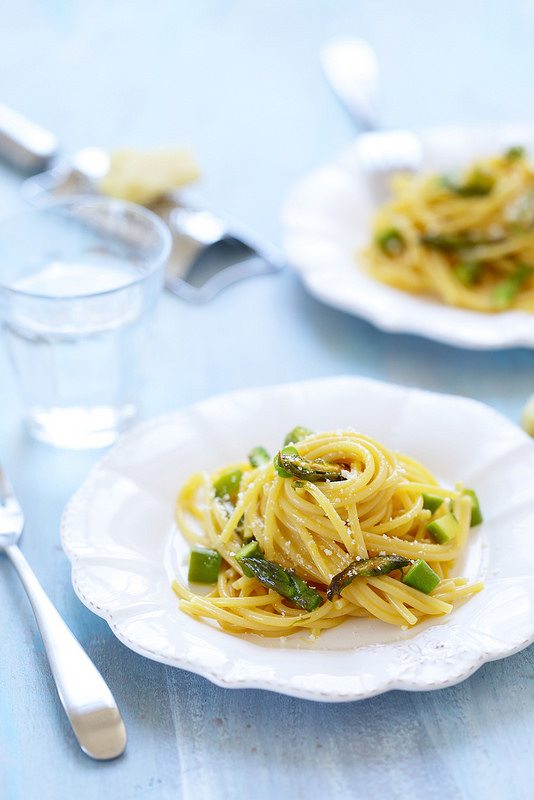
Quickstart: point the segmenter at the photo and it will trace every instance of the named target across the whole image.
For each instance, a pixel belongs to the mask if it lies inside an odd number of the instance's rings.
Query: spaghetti
[[[452,490],[441,487],[428,470],[415,460],[393,452],[369,437],[350,430],[305,434],[303,438],[282,449],[276,458],[255,466],[249,461],[230,465],[212,474],[201,472],[193,474],[179,492],[176,504],[177,527],[192,546],[213,549],[223,558],[217,581],[207,595],[199,595],[179,580],[172,583],[185,613],[214,620],[225,630],[280,636],[304,629],[313,636],[352,617],[372,617],[397,626],[412,626],[424,618],[449,614],[455,602],[482,589],[480,582],[469,586],[464,578],[453,576],[455,563],[467,544],[476,495],[459,484]],[[422,561],[435,577],[437,587],[423,590],[405,582],[412,565]],[[283,580],[298,585],[293,601],[262,578],[263,571],[278,570]],[[450,519],[457,526],[453,538],[441,544],[430,532],[432,522],[441,524]],[[239,559],[246,543],[251,543],[261,557]],[[315,605],[298,604],[305,591],[318,599]],[[230,475],[234,477],[235,488],[218,491]]]
[[[534,172],[522,148],[516,147],[502,155],[481,160],[457,176],[439,175],[422,176],[398,175],[392,182],[393,198],[377,212],[373,225],[374,241],[363,253],[363,267],[376,279],[411,293],[428,294],[449,305],[484,312],[497,312],[512,309],[534,312]]]

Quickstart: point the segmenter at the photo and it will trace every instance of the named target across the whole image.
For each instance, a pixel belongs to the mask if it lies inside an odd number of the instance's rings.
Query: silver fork
[[[356,142],[356,151],[358,162],[368,178],[371,195],[376,203],[382,203],[390,193],[391,179],[395,173],[416,171],[420,168],[422,157],[421,141],[413,132],[406,130],[380,130],[376,120],[376,100],[379,82],[379,67],[374,51],[365,41],[352,37],[339,37],[328,42],[324,47],[321,54],[323,70],[331,88],[353,118],[363,130]]]
[[[100,673],[78,642],[47,596],[17,544],[24,526],[23,513],[7,477],[0,466],[0,546],[15,568],[29,597],[47,654],[60,699],[81,748],[88,755],[97,760],[108,760],[121,755],[126,745],[126,730],[115,700]]]

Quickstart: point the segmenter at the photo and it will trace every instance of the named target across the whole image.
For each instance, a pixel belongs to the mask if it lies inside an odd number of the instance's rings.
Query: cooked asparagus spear
[[[298,607],[308,611],[314,611],[323,601],[321,595],[294,572],[286,569],[274,562],[269,561],[261,557],[240,557],[240,564],[245,567],[266,587],[272,589]]]
[[[337,595],[358,576],[367,577],[374,577],[389,573],[395,570],[409,565],[411,562],[404,557],[392,554],[391,555],[377,556],[366,559],[357,560],[348,565],[344,570],[333,577],[329,586],[326,592],[327,597],[330,601]]]
[[[446,252],[455,252],[467,250],[483,245],[490,245],[499,243],[504,241],[505,236],[493,237],[458,232],[458,233],[443,234],[439,233],[433,234],[423,234],[420,239],[421,243],[428,247]]]
[[[345,480],[345,476],[342,473],[343,467],[337,463],[320,460],[310,460],[305,458],[298,453],[295,448],[288,447],[282,449],[275,458],[275,466],[279,474],[283,477],[292,477],[312,482],[327,481],[336,481]]]

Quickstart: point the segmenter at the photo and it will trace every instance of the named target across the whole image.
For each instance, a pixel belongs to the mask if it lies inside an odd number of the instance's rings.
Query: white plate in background
[[[534,314],[520,311],[508,311],[491,314],[450,307],[437,301],[407,293],[373,279],[358,266],[357,254],[369,241],[374,207],[367,189],[367,182],[358,160],[356,142],[339,155],[304,179],[290,192],[283,209],[284,248],[289,263],[297,270],[310,293],[327,304],[365,319],[384,331],[419,335],[433,340],[468,349],[497,349],[534,346]],[[446,171],[471,163],[476,158],[502,152],[512,145],[523,145],[534,159],[534,125],[509,125],[495,128],[448,127],[424,131],[420,136],[423,148],[423,172]]]

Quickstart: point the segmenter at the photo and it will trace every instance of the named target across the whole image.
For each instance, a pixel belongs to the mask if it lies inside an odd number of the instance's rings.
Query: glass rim
[[[160,240],[159,251],[146,271],[134,276],[125,284],[111,288],[90,292],[85,291],[77,294],[62,295],[48,294],[16,288],[4,282],[0,274],[0,291],[22,299],[56,302],[61,301],[90,300],[126,291],[143,282],[156,272],[160,267],[165,265],[172,248],[172,234],[168,226],[156,213],[145,207],[135,203],[118,198],[87,194],[75,194],[62,198],[54,198],[41,205],[30,207],[0,221],[0,237],[2,233],[2,228],[24,218],[82,203],[86,205],[113,206],[129,210],[149,221],[157,232]]]

